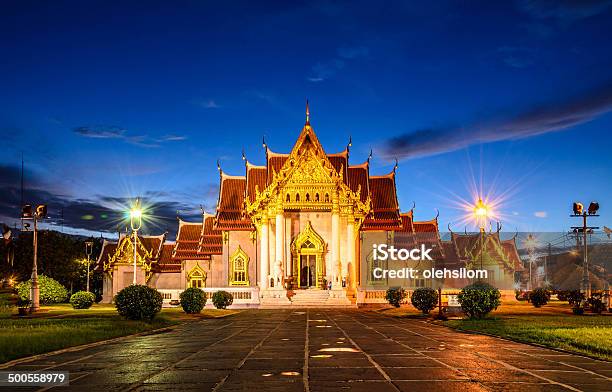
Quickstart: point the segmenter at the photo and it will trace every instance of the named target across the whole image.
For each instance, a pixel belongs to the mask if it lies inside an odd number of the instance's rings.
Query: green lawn
[[[522,342],[535,343],[554,348],[558,348],[606,360],[612,360],[612,317],[592,315],[581,316],[569,315],[546,315],[494,316],[481,320],[470,320],[466,319],[446,321],[442,324],[461,330],[482,332]]]
[[[456,329],[474,332],[481,332],[511,339],[516,341],[539,344],[547,347],[558,348],[606,360],[612,360],[612,314],[608,313],[597,315],[587,312],[584,316],[573,315],[569,303],[560,301],[552,301],[540,308],[534,308],[530,303],[507,300],[496,310],[483,320],[473,320],[456,318],[443,322],[436,322]],[[384,308],[376,311],[382,314],[393,317],[426,319],[431,317],[424,316],[410,305],[404,305],[399,308]],[[432,316],[438,311],[434,309]]]
[[[31,318],[21,318],[5,315],[0,318],[0,363],[23,357],[47,352],[69,347],[175,325],[181,322],[212,317],[221,317],[237,312],[230,310],[205,309],[200,315],[187,315],[177,308],[165,309],[150,323],[126,320],[118,316],[113,305],[94,305],[91,309],[77,310],[73,309],[67,304],[50,306],[43,306],[40,313],[33,314]]]

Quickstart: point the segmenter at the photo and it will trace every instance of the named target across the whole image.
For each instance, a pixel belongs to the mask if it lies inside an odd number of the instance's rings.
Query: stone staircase
[[[293,306],[302,306],[306,307],[313,306],[324,306],[329,297],[329,292],[326,290],[308,289],[303,290],[295,290],[294,295],[290,298]]]
[[[292,307],[314,307],[312,308],[321,307],[356,307],[352,302],[345,297],[341,299],[332,297],[329,290],[311,289],[306,289],[304,290],[294,290],[294,295],[290,298]]]

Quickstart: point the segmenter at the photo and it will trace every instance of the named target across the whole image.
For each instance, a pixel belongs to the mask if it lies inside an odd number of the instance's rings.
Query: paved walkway
[[[137,337],[85,350],[64,353],[16,366],[12,370],[65,370],[71,372],[71,387],[53,388],[89,391],[168,390],[251,391],[490,391],[612,391],[612,363],[600,361],[488,337],[462,333],[443,327],[415,320],[389,318],[370,312],[354,310],[311,310],[250,310],[228,317],[184,324],[167,333]]]

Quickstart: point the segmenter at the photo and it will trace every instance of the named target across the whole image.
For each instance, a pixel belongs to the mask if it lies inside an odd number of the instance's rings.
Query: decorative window
[[[207,276],[205,271],[196,263],[196,264],[187,275],[187,283],[188,281],[187,287],[203,288],[207,287],[206,286],[206,278]]]
[[[316,193],[315,196],[315,201],[318,202],[320,201],[320,197],[319,193]]]
[[[295,198],[296,202],[300,202],[300,194],[298,193],[296,193],[296,200]]]
[[[232,286],[249,286],[248,270],[249,258],[245,251],[239,246],[234,253],[230,258],[230,267],[229,284]]]
[[[286,197],[286,202],[290,202],[291,201],[290,194],[287,194]]]
[[[309,193],[306,193],[306,201],[309,202],[310,201],[310,197]]]
[[[325,202],[328,203],[329,203],[330,199],[329,195],[327,192],[325,195]]]

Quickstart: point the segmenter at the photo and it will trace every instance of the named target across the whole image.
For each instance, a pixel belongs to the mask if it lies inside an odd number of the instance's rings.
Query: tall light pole
[[[85,250],[87,257],[87,278],[86,291],[89,292],[90,290],[90,257],[92,253],[93,247],[93,242],[91,241],[86,241],[85,244]]]
[[[530,233],[527,238],[525,242],[527,249],[528,253],[529,271],[529,278],[527,290],[531,290],[533,285],[532,270],[532,266],[536,259],[535,254],[536,240],[534,236]]]
[[[32,211],[32,205],[23,205],[21,219],[24,220],[33,220],[33,264],[31,278],[30,299],[32,303],[31,308],[32,311],[36,311],[40,309],[40,293],[38,281],[37,260],[37,249],[38,245],[37,230],[37,226],[38,220],[44,219],[47,215],[47,205],[38,205],[35,211]]]
[[[588,270],[588,257],[587,234],[592,232],[594,229],[598,229],[600,227],[592,227],[587,225],[587,217],[598,217],[599,204],[596,202],[591,202],[587,210],[585,210],[583,204],[579,202],[573,202],[573,214],[569,217],[581,217],[583,220],[583,225],[580,227],[572,227],[577,236],[580,231],[583,235],[583,274],[581,284],[581,291],[588,297],[590,297],[591,288],[590,285],[590,278]]]
[[[486,221],[489,213],[489,209],[487,205],[483,202],[481,198],[477,202],[474,207],[474,214],[479,225],[480,233],[480,269],[483,270],[483,254],[484,240]]]
[[[136,285],[137,283],[136,275],[137,273],[137,252],[136,248],[137,244],[137,231],[141,228],[142,222],[142,211],[140,208],[140,204],[138,198],[135,204],[130,211],[130,224],[133,234],[133,284]]]

